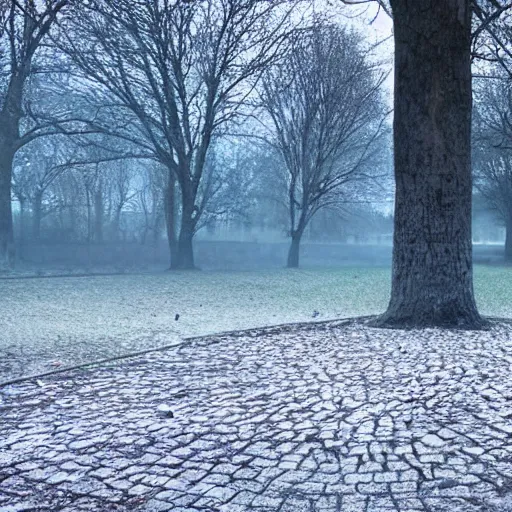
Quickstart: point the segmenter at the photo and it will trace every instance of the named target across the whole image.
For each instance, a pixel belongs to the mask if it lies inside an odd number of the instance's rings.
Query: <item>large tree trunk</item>
[[[177,255],[177,263],[176,268],[184,270],[188,270],[195,269],[193,245],[193,238],[195,231],[194,211],[193,202],[188,201],[183,197],[180,231],[178,240]]]
[[[195,205],[195,195],[192,183],[188,182],[184,183],[180,181],[181,201],[181,208],[180,229],[177,241],[176,256],[176,263],[170,268],[184,270],[191,270],[196,268],[194,260],[193,239],[198,218],[197,215],[198,211]]]
[[[299,268],[300,245],[302,234],[302,232],[295,232],[292,234],[292,238],[288,253],[287,264],[287,268]]]
[[[14,266],[15,252],[11,197],[11,187],[12,167],[14,156],[14,152],[8,139],[0,131],[0,269],[5,268],[10,268]]]
[[[173,171],[169,170],[167,189],[165,194],[164,201],[165,216],[167,237],[169,246],[171,260],[170,269],[174,269],[178,268],[178,241],[176,233],[177,201],[176,186],[176,178]]]
[[[505,249],[504,253],[505,261],[508,263],[512,263],[512,219],[511,219],[507,222],[506,226],[506,230]]]
[[[176,268],[184,270],[190,270],[195,269],[193,243],[194,230],[187,224],[186,227],[183,222],[180,231],[180,235],[178,240],[177,257],[178,260]]]
[[[15,251],[11,196],[12,168],[18,142],[20,137],[19,132],[19,126],[21,115],[23,85],[27,75],[27,68],[19,70],[11,77],[6,92],[2,109],[0,113],[0,267],[13,267],[15,260]]]
[[[471,222],[471,196],[472,190],[470,152],[471,108],[470,30],[471,26],[470,0],[426,0],[415,2],[404,0],[392,0],[395,44],[394,154],[396,190],[392,287],[391,298],[387,312],[377,321],[377,325],[391,327],[417,327],[432,326],[466,328],[481,328],[484,324],[477,310],[473,292]]]

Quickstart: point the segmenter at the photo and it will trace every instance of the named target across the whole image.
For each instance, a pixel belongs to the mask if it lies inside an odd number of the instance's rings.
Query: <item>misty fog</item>
[[[512,3],[502,0],[17,0],[0,0],[0,512],[511,512],[512,508]]]

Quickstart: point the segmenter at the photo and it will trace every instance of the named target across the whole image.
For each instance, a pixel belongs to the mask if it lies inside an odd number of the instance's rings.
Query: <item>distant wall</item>
[[[79,267],[109,267],[114,270],[139,269],[158,267],[166,268],[169,264],[169,255],[167,246],[162,243],[155,247],[133,243],[108,244],[65,244],[24,246],[18,249],[18,256],[22,263],[32,266],[68,268]],[[245,270],[261,268],[279,268],[285,266],[288,244],[283,243],[226,242],[214,241],[197,241],[195,245],[197,266],[206,270],[219,270],[230,269]],[[374,266],[391,266],[392,247],[388,245],[332,244],[304,243],[301,249],[301,265],[305,267]],[[474,261],[482,263],[498,263],[502,261],[503,246],[474,245]]]

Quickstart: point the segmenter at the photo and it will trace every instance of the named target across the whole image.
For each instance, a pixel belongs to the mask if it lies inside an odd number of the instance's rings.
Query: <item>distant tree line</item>
[[[91,244],[135,242],[156,247],[166,236],[166,168],[156,162],[142,159],[108,159],[89,162],[83,157],[77,157],[84,148],[70,145],[66,138],[52,137],[49,141],[38,140],[17,154],[13,169],[12,196],[15,207],[13,214],[17,245],[82,243]],[[286,189],[278,182],[286,176],[284,170],[275,167],[277,161],[266,148],[245,139],[210,152],[207,173],[223,172],[224,176],[202,216],[198,229],[203,229],[206,237],[215,238],[219,236],[240,237],[251,240],[281,239],[288,233],[289,225]],[[390,235],[392,231],[389,217],[378,211],[359,195],[325,207],[314,218],[307,235],[309,240],[326,241],[366,240],[384,234]],[[269,184],[275,193],[268,193]]]

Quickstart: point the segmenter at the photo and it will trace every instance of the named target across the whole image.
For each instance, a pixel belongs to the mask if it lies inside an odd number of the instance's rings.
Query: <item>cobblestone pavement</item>
[[[104,366],[0,389],[0,511],[211,511],[309,512],[394,511],[512,511],[512,325],[497,324],[488,332],[395,331],[370,329],[361,323],[333,323],[251,331],[196,340],[172,350],[159,352],[110,367]]]

